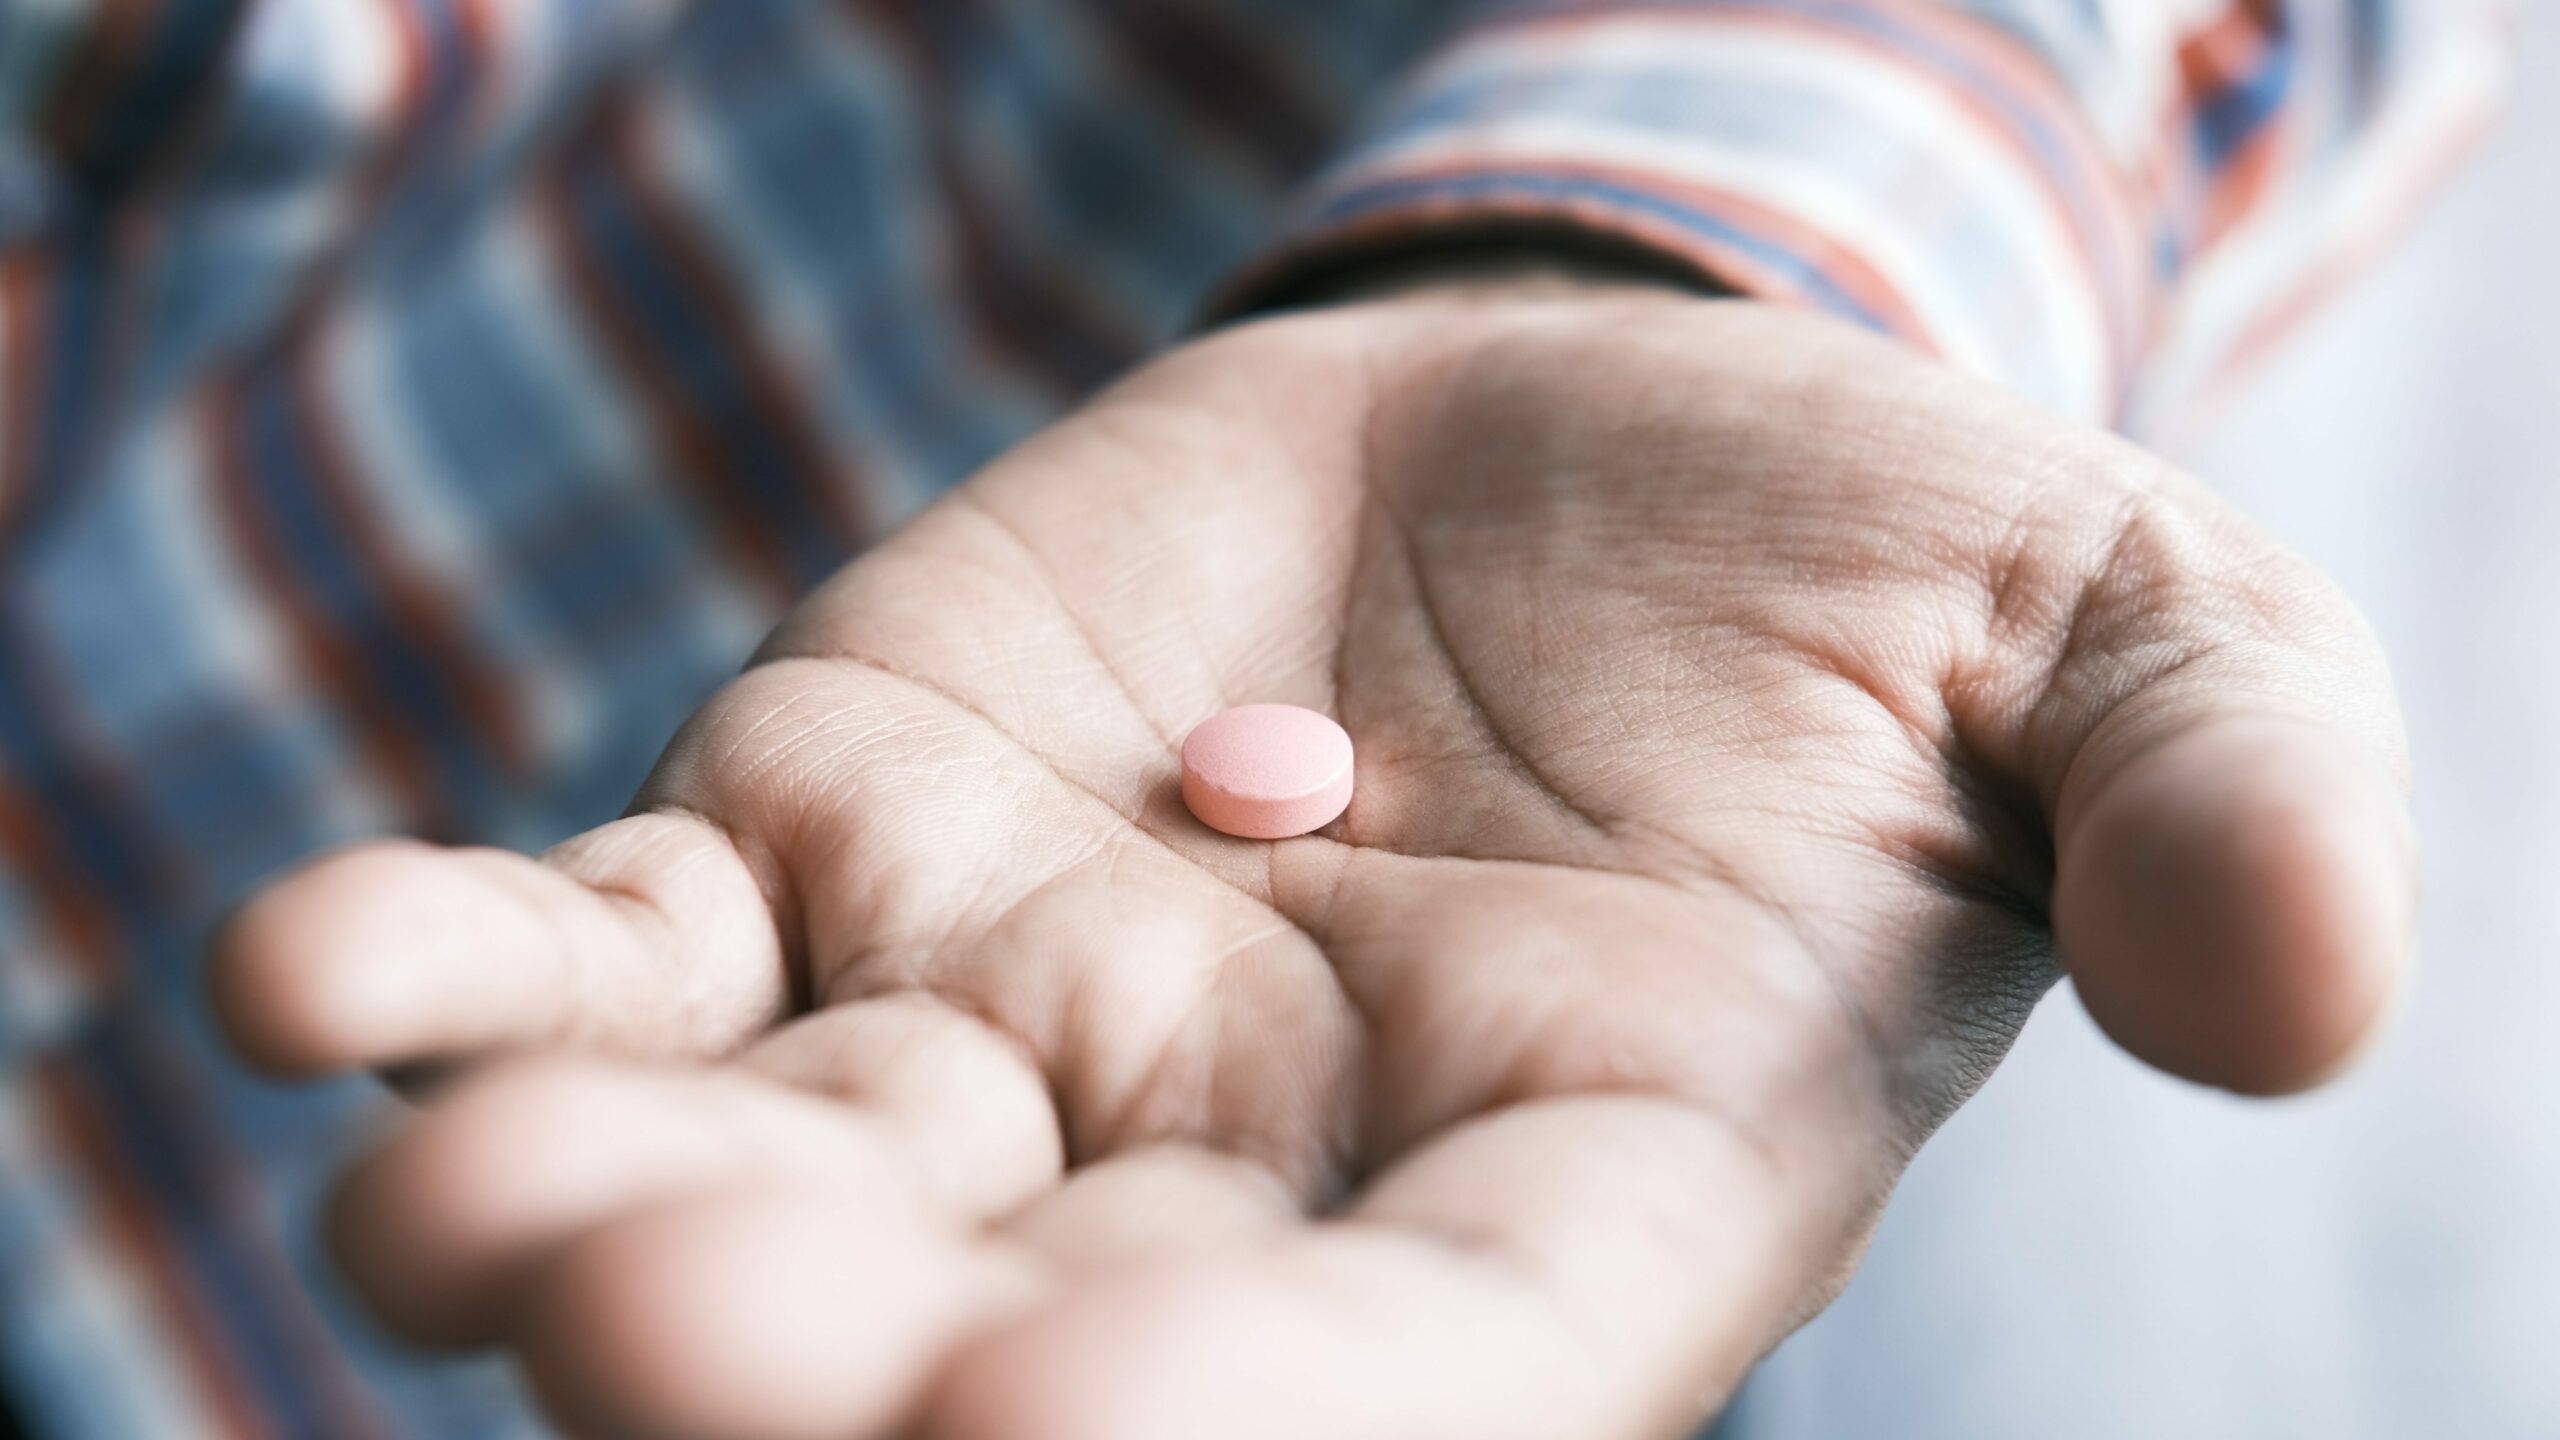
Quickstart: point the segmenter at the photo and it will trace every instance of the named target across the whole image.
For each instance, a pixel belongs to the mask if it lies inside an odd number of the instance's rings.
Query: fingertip
[[[416,1264],[425,1253],[405,1227],[422,1202],[432,1211],[446,1213],[440,1197],[422,1192],[416,1181],[409,1134],[402,1134],[357,1159],[330,1192],[320,1219],[321,1241],[333,1267],[372,1316],[392,1334],[409,1343],[432,1349],[457,1348],[478,1339],[472,1320],[423,1291],[442,1288],[446,1275],[440,1266]]]
[[[215,936],[208,976],[210,1004],[224,1034],[247,1062],[279,1078],[306,1079],[399,1057],[399,1038],[408,1027],[423,995],[404,953],[420,937],[407,917],[423,909],[412,892],[422,884],[432,887],[433,849],[413,841],[371,842],[323,857],[273,883],[236,910]]]
[[[791,1355],[793,1314],[777,1314],[753,1293],[744,1270],[780,1262],[781,1255],[747,1252],[757,1238],[785,1247],[800,1237],[808,1217],[761,1200],[724,1196],[714,1202],[687,1201],[615,1223],[557,1258],[539,1282],[516,1337],[528,1380],[547,1410],[573,1428],[599,1428],[611,1434],[676,1435],[702,1431],[780,1437],[813,1433],[801,1419],[803,1396],[756,1397],[772,1377],[737,1375],[729,1364],[732,1345],[751,1363],[768,1366]],[[715,1311],[726,1324],[699,1326],[695,1317]],[[737,1225],[742,1216],[762,1222],[750,1230]]]
[[[1330,1394],[1359,1396],[1363,1378],[1323,1363],[1290,1327],[1275,1326],[1252,1303],[1266,1299],[1230,1261],[1136,1270],[1081,1293],[1070,1305],[982,1338],[939,1379],[917,1433],[925,1440],[998,1440],[1035,1433],[1056,1440],[1147,1440],[1196,1435],[1240,1436],[1276,1424],[1307,1434],[1337,1433],[1294,1413],[1288,1386],[1270,1382],[1288,1374],[1326,1374]]]
[[[717,1434],[743,1440],[831,1440],[888,1430],[910,1413],[955,1342],[984,1318],[1021,1303],[1030,1293],[1021,1276],[988,1264],[953,1236],[918,1229],[815,1191],[770,1188],[699,1197],[616,1223],[578,1243],[544,1276],[517,1338],[535,1393],[562,1420],[616,1434],[683,1436]]]
[[[2416,903],[2416,847],[2404,800],[2388,768],[2343,735],[2294,721],[2217,721],[2170,738],[2111,778],[2071,822],[2060,842],[2053,914],[2061,956],[2092,1018],[2127,1051],[2170,1073],[2243,1094],[2273,1096],[2306,1090],[2333,1078],[2368,1049],[2390,1014],[2404,975]]]
[[[324,1222],[329,1252],[358,1295],[393,1333],[422,1346],[454,1350],[498,1339],[507,1308],[533,1260],[650,1180],[657,1153],[631,1144],[635,1131],[669,1138],[678,1146],[694,1137],[683,1127],[651,1126],[622,1072],[563,1058],[518,1061],[470,1076],[446,1099],[354,1165],[333,1195]]]

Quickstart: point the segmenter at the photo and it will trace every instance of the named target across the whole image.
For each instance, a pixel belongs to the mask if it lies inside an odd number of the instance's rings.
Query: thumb
[[[2072,637],[2028,742],[2060,777],[2046,789],[2057,852],[2053,918],[2059,955],[2092,1018],[2126,1050],[2171,1073],[2243,1093],[2280,1094],[2318,1085],[2354,1060],[2387,1018],[2404,975],[2416,904],[2417,850],[2405,796],[2405,742],[2387,668],[2372,634],[2341,593],[2197,486],[2177,481],[2124,508],[2069,627]]]

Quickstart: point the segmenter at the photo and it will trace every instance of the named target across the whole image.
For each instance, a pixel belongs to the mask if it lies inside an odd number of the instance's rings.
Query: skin
[[[2173,1073],[2250,1093],[2295,1090],[2333,1073],[2373,1030],[2399,975],[2414,890],[2398,717],[2370,634],[2322,579],[2157,459],[1823,319],[1587,282],[1453,285],[1240,327],[1175,350],[971,481],[816,593],[678,737],[631,813],[540,858],[385,842],[322,859],[253,900],[219,945],[215,997],[244,1051],[289,1074],[440,1061],[467,1073],[347,1179],[332,1224],[345,1271],[391,1327],[426,1344],[512,1348],[559,1417],[598,1433],[755,1439],[1676,1436],[1837,1290],[1907,1157],[1987,1077],[2060,966],[2109,1034]],[[1182,810],[1174,756],[1191,724],[1256,699],[1331,712],[1359,744],[1359,793],[1319,835],[1272,844],[1219,837]]]

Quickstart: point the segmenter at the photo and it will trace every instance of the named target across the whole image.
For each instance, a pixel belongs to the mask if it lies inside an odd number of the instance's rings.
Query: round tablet
[[[1257,704],[1227,710],[1195,727],[1182,745],[1182,792],[1188,808],[1203,823],[1226,834],[1250,839],[1279,839],[1311,833],[1343,813],[1353,794],[1353,754],[1350,738],[1340,725],[1321,713],[1291,705]]]

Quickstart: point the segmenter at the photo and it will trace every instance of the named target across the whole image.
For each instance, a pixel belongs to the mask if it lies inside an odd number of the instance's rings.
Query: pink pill
[[[1318,712],[1290,705],[1256,704],[1226,710],[1194,728],[1182,745],[1182,792],[1188,808],[1202,823],[1229,835],[1254,839],[1280,839],[1306,834],[1332,821],[1346,810],[1353,792],[1353,752],[1349,736],[1338,723]]]

